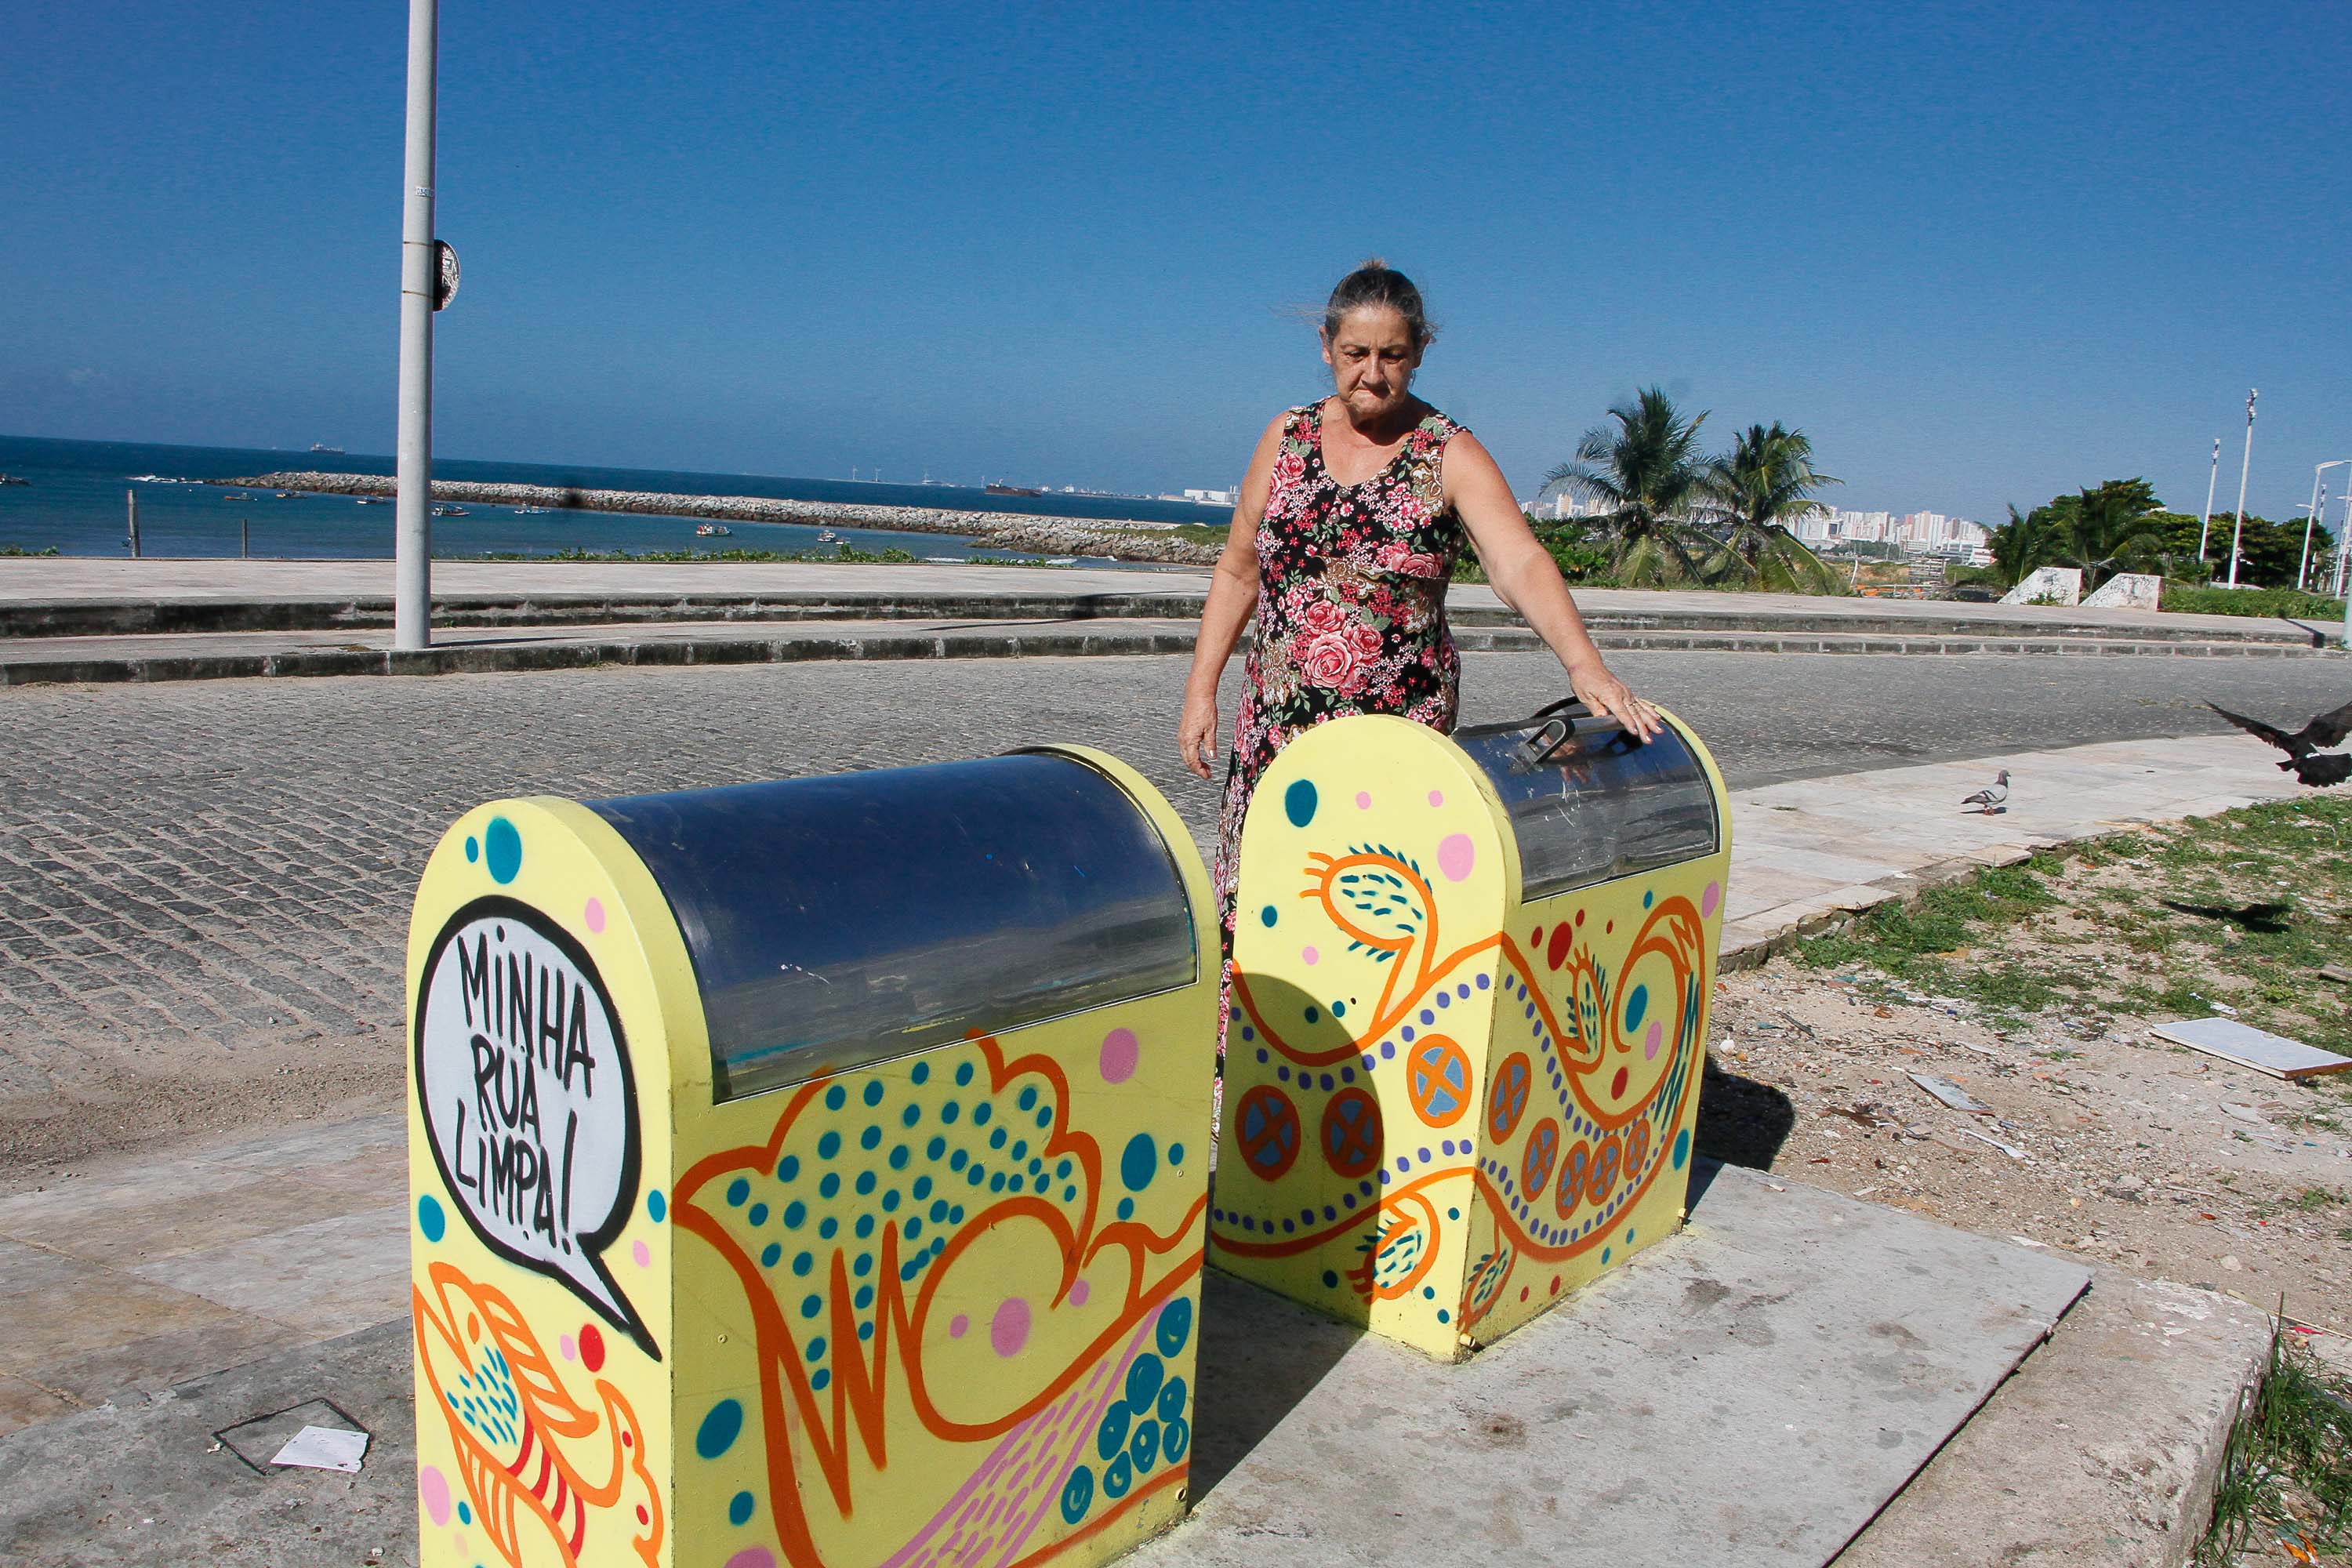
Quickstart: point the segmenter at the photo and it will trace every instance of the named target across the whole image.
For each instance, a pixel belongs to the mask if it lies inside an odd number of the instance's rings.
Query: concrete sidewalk
[[[447,627],[729,619],[759,620],[1196,618],[1209,577],[1200,571],[786,563],[639,563],[547,562],[436,563],[436,621]],[[392,568],[390,562],[131,561],[41,557],[0,559],[0,637],[275,630],[364,630],[390,626]],[[2014,638],[2233,641],[2309,647],[2340,637],[2340,626],[2252,617],[1772,594],[1583,588],[1575,596],[1596,629]],[[1448,598],[1457,626],[1517,625],[1490,586],[1457,584]]]

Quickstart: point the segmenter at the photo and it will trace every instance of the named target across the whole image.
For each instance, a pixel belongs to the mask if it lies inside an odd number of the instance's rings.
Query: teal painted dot
[[[1310,1025],[1319,1022],[1320,1011],[1318,1006],[1310,1005],[1304,1009],[1304,1017],[1306,1022]]]
[[[752,1205],[747,1213],[748,1223],[754,1227],[764,1225],[770,1212],[767,1204],[760,1203]]]
[[[1037,1093],[1035,1086],[1024,1086],[1017,1101],[1020,1109],[1024,1110],[1033,1110],[1036,1104]]]
[[[863,1092],[864,1102],[869,1107],[878,1105],[885,1095],[885,1087],[878,1079],[867,1082]]]
[[[1654,890],[1645,890],[1643,899],[1643,908],[1647,909],[1652,907],[1654,898]]]
[[[1434,1287],[1423,1287],[1423,1293],[1425,1299],[1434,1300],[1435,1296]]]
[[[861,1279],[872,1271],[874,1260],[871,1254],[860,1254],[856,1259],[853,1266],[853,1273]]]
[[[1052,1121],[1052,1111],[1050,1108],[1040,1108],[1035,1113],[1035,1123],[1041,1130],[1050,1127]]]
[[[1260,917],[1262,923],[1265,927],[1271,928],[1276,924],[1278,920],[1278,910],[1275,905],[1267,904],[1261,909]]]
[[[869,1170],[860,1173],[855,1184],[858,1195],[870,1195],[877,1184],[877,1177],[875,1173]]]
[[[846,1091],[844,1086],[835,1083],[828,1089],[824,1098],[827,1110],[839,1110],[845,1106],[846,1099]]]
[[[470,864],[478,861],[480,850],[478,839],[468,835],[464,843],[466,858]]]
[[[913,1065],[909,1075],[911,1083],[919,1086],[927,1082],[929,1073],[929,1065],[926,1062],[919,1061]]]
[[[831,1379],[830,1369],[820,1368],[811,1376],[810,1384],[813,1391],[821,1392],[829,1386]]]
[[[810,1341],[805,1350],[805,1358],[813,1363],[823,1360],[827,1342],[824,1336],[816,1336]]]
[[[881,1141],[881,1129],[877,1126],[869,1126],[860,1134],[860,1144],[865,1150],[871,1151],[878,1147]]]
[[[1117,1207],[1117,1215],[1119,1220],[1124,1221],[1131,1219],[1135,1211],[1134,1200],[1130,1197],[1121,1197]]]
[[[903,1171],[910,1161],[911,1152],[905,1144],[895,1145],[887,1157],[887,1163],[892,1170]]]
[[[943,1156],[946,1149],[945,1138],[935,1136],[926,1144],[925,1154],[927,1159],[936,1162]]]
[[[1333,1017],[1337,1018],[1343,1017],[1346,1012],[1346,1005],[1344,1001],[1335,1000],[1330,1005],[1330,1011]]]
[[[666,1218],[667,1200],[663,1191],[656,1189],[648,1192],[646,1200],[646,1206],[649,1218],[655,1223],[659,1224]]]
[[[420,1197],[417,1207],[419,1228],[429,1242],[440,1242],[446,1232],[446,1214],[438,1200],[429,1194]]]
[[[1090,1468],[1081,1465],[1075,1469],[1066,1482],[1061,1497],[1061,1510],[1066,1522],[1075,1525],[1084,1519],[1092,1503],[1094,1491],[1094,1478]]]
[[[917,1177],[911,1188],[912,1196],[919,1201],[930,1197],[934,1184],[931,1177],[927,1174]]]
[[[1315,784],[1309,780],[1301,779],[1293,782],[1285,792],[1285,812],[1292,825],[1298,827],[1306,827],[1312,820],[1318,808],[1318,794]]]
[[[818,1228],[818,1234],[822,1239],[829,1240],[835,1237],[839,1228],[839,1221],[836,1216],[827,1215],[821,1222]]]
[[[1613,1248],[1604,1248],[1601,1258],[1601,1262],[1605,1265],[1610,1262],[1613,1255]]]
[[[763,1248],[760,1258],[761,1266],[764,1268],[773,1268],[781,1257],[782,1250],[781,1244],[772,1242]]]
[[[842,1140],[838,1131],[829,1130],[819,1138],[817,1151],[821,1158],[829,1161],[836,1158],[841,1149]]]
[[[1627,1244],[1631,1244],[1635,1238],[1635,1229],[1630,1226],[1627,1231],[1624,1238]]]
[[[796,1155],[787,1154],[780,1160],[776,1168],[777,1178],[781,1181],[789,1183],[795,1180],[800,1171],[800,1163]]]
[[[1182,1162],[1185,1151],[1181,1143],[1171,1143],[1167,1150],[1167,1161],[1171,1165],[1180,1165]]]
[[[941,1121],[950,1125],[957,1121],[961,1113],[960,1103],[953,1101],[948,1101],[940,1108],[940,1115]]]
[[[737,1492],[730,1501],[729,1509],[730,1523],[740,1526],[748,1522],[754,1511],[755,1500],[752,1494],[749,1490]]]
[[[804,1298],[801,1305],[802,1315],[806,1318],[814,1318],[821,1312],[823,1302],[819,1295],[812,1294]]]
[[[894,1189],[884,1193],[880,1205],[882,1211],[887,1214],[895,1212],[900,1205],[901,1197],[898,1192]]]
[[[470,1525],[472,1521],[472,1511],[468,1503],[462,1500],[457,1505],[457,1514],[460,1523]]]
[[[748,1180],[739,1177],[730,1183],[726,1192],[726,1200],[730,1206],[740,1206],[748,1197],[750,1190]]]
[[[1337,1288],[1339,1282],[1339,1276],[1334,1271],[1326,1269],[1322,1276],[1322,1282],[1327,1289],[1332,1289]]]
[[[1452,1221],[1458,1221],[1461,1216],[1459,1207],[1450,1207],[1447,1212],[1447,1218]]]
[[[1436,1312],[1436,1321],[1442,1324],[1448,1322],[1450,1319],[1450,1311],[1445,1309],[1439,1309]]]
[[[1188,1299],[1180,1298],[1170,1302],[1163,1308],[1157,1325],[1156,1341],[1160,1352],[1167,1356],[1178,1355],[1189,1339],[1193,1315],[1192,1302]]]
[[[1647,995],[1646,985],[1636,985],[1632,991],[1627,1000],[1625,1026],[1629,1030],[1638,1027],[1646,1010]]]
[[[729,1450],[741,1431],[744,1410],[738,1400],[728,1398],[720,1401],[711,1408],[699,1424],[696,1438],[696,1452],[705,1459],[715,1459]]]
[[[805,1277],[811,1272],[814,1262],[814,1255],[805,1251],[797,1254],[793,1260],[792,1270],[797,1276]]]
[[[1146,1353],[1138,1357],[1129,1367],[1125,1387],[1129,1407],[1137,1412],[1147,1412],[1155,1400],[1162,1385],[1165,1375],[1164,1364],[1158,1356]]]
[[[1158,1152],[1156,1142],[1149,1133],[1138,1133],[1129,1142],[1121,1157],[1120,1173],[1123,1183],[1131,1191],[1141,1191],[1149,1185],[1158,1171]]]
[[[786,1205],[782,1217],[785,1228],[798,1229],[806,1219],[806,1207],[803,1202],[795,1200]]]
[[[872,1237],[876,1225],[875,1216],[871,1214],[865,1214],[857,1216],[855,1226],[855,1233],[858,1238],[863,1239]]]
[[[871,1306],[875,1298],[875,1289],[871,1284],[859,1287],[853,1300],[853,1303],[856,1309],[863,1310]]]
[[[975,1126],[985,1125],[992,1115],[992,1105],[983,1100],[973,1108],[971,1119]]]
[[[911,1128],[919,1122],[921,1114],[919,1105],[908,1104],[902,1112],[902,1125]]]
[[[483,836],[485,864],[494,880],[503,885],[512,882],[519,872],[522,857],[522,848],[520,833],[513,824],[502,816],[491,818]]]
[[[954,1079],[959,1086],[968,1086],[972,1080],[974,1068],[971,1062],[966,1061],[959,1064]]]
[[[1673,1166],[1679,1171],[1685,1165],[1689,1154],[1691,1137],[1689,1130],[1685,1129],[1678,1133],[1672,1152]]]

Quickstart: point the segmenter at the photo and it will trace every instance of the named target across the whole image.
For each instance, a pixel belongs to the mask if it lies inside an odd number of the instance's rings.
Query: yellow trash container
[[[1312,728],[1286,747],[1260,780],[1243,830],[1220,1158],[1209,1229],[1218,1267],[1449,1362],[1524,1323],[1596,1275],[1675,1230],[1682,1220],[1729,849],[1722,783],[1704,745],[1677,721],[1646,745],[1577,710],[1528,723],[1463,729],[1450,738],[1400,717],[1349,717]]]
[[[1197,851],[1164,800],[1131,769],[1094,752],[1055,750],[951,764],[591,803],[537,797],[480,806],[450,828],[423,876],[409,943],[413,1270],[422,1563],[758,1568],[1107,1560],[1181,1517],[1189,1462],[1208,1153],[1201,1116],[1215,1034],[1214,906]]]

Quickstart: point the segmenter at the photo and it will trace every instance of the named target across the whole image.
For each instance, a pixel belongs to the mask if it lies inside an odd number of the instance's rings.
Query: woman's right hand
[[[1180,752],[1188,769],[1203,780],[1212,780],[1211,766],[1216,756],[1217,707],[1214,694],[1188,693],[1180,721],[1177,737]]]

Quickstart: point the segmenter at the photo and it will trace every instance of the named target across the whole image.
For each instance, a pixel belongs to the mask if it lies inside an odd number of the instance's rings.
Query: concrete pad
[[[2051,1568],[2093,1563],[2125,1568],[2184,1568],[2210,1510],[2223,1445],[2242,1392],[2254,1384],[2266,1361],[2270,1330],[2265,1314],[2225,1296],[2167,1282],[2137,1280],[2104,1269],[2061,1329],[1838,1560],[1839,1568]]]
[[[1444,1562],[1451,1568],[1573,1563],[1817,1565],[1843,1549],[2045,1335],[2090,1281],[2082,1267],[1822,1191],[1727,1167],[1701,1167],[1690,1228],[1462,1366],[1444,1367],[1217,1274],[1205,1295],[1192,1519],[1129,1560],[1142,1568],[1313,1568]]]
[[[218,1305],[269,1317],[296,1329],[302,1338],[323,1339],[378,1323],[404,1293],[411,1273],[405,1207],[378,1205],[366,1210],[154,1261],[130,1271],[150,1280],[170,1279],[176,1288]],[[289,1272],[282,1265],[289,1254],[305,1260],[299,1272]]]

